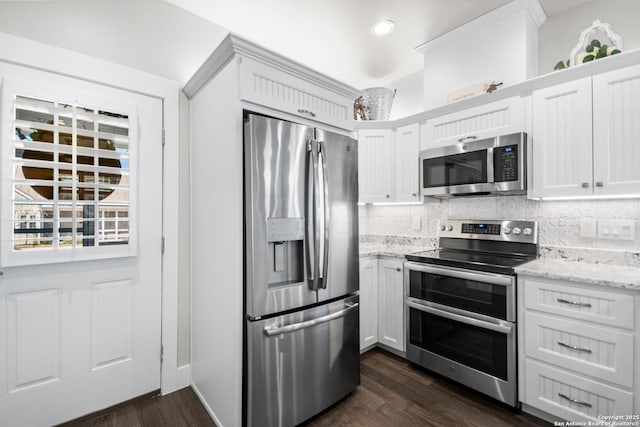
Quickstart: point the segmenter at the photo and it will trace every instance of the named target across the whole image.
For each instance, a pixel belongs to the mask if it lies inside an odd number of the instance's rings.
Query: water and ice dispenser
[[[268,287],[270,288],[287,285],[304,281],[304,218],[267,218],[268,265],[270,266],[269,270]]]

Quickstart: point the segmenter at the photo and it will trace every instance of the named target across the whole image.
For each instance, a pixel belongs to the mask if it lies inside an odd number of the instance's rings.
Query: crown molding
[[[298,63],[284,56],[230,33],[226,37],[189,80],[182,89],[185,95],[190,98],[194,95],[213,77],[236,56],[250,58],[309,82],[313,84],[350,98],[356,98],[362,94],[360,90],[345,84]]]

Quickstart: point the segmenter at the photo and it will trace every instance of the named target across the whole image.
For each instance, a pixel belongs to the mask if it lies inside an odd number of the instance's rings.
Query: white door
[[[594,173],[594,191],[596,195],[640,195],[640,143],[640,120],[640,66],[633,66],[610,72],[597,75],[593,77],[593,101]]]
[[[358,168],[359,190],[359,201],[363,203],[391,202],[393,190],[393,157],[392,132],[389,128],[384,130],[360,130],[358,134]]]
[[[536,196],[557,197],[582,196],[592,195],[592,103],[591,78],[584,78],[533,92],[533,131],[532,139],[534,192]]]
[[[160,370],[162,190],[162,103],[159,99],[9,64],[0,64],[1,92],[0,118],[1,178],[0,260],[3,274],[0,279],[0,421],[3,426],[37,426],[57,424],[160,388]]]
[[[394,170],[395,194],[394,201],[399,202],[415,202],[419,201],[419,187],[420,183],[419,176],[419,123],[409,125],[398,128],[395,132],[395,140],[394,144],[395,160]]]

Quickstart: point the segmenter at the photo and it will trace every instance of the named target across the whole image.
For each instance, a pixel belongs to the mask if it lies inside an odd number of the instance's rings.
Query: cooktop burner
[[[537,223],[529,221],[458,221],[448,220],[439,222],[438,231],[440,248],[406,255],[406,259],[410,261],[504,274],[514,274],[514,267],[535,259],[538,251],[537,238]]]

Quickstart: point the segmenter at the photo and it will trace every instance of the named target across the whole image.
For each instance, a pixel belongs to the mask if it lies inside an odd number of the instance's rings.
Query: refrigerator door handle
[[[359,303],[355,303],[351,304],[345,304],[346,308],[330,314],[306,321],[294,324],[283,326],[268,326],[263,329],[264,334],[268,337],[294,332],[303,329],[308,328],[343,317],[354,311],[358,310]]]
[[[318,266],[319,268],[319,276],[320,280],[319,287],[326,289],[327,285],[328,272],[330,217],[327,171],[326,158],[323,141],[318,141],[318,169],[320,186],[319,191],[321,197],[322,207],[320,210],[322,216],[320,222],[320,235],[319,260]]]
[[[307,260],[308,272],[308,284],[310,290],[318,290],[318,252],[319,240],[317,235],[318,205],[317,195],[318,179],[317,174],[318,164],[316,140],[309,140],[307,144],[307,155],[306,192],[307,196],[306,205],[306,234],[305,238],[306,248],[305,255]]]

